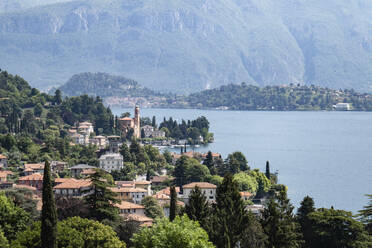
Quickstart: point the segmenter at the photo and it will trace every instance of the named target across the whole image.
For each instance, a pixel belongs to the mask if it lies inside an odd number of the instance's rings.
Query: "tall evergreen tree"
[[[120,149],[120,153],[123,157],[123,161],[126,162],[132,162],[132,156],[126,143],[124,141]]]
[[[266,174],[265,172],[266,177],[270,180],[271,176],[270,169],[270,165],[268,160],[266,163]]]
[[[267,206],[263,212],[262,217],[261,223],[264,231],[268,238],[268,244],[267,248],[297,248],[301,247],[302,241],[302,236],[299,230],[300,228],[293,215],[293,207],[288,200],[287,195],[285,190],[281,190],[276,198],[270,200]]]
[[[311,243],[314,237],[313,238],[311,227],[311,223],[309,219],[308,215],[316,210],[314,206],[314,202],[312,198],[308,196],[306,196],[301,203],[301,205],[298,210],[297,213],[297,218],[299,223],[301,227],[302,232],[304,241],[303,247],[305,248],[309,248],[311,247]]]
[[[198,186],[196,186],[191,192],[189,196],[189,201],[185,208],[185,212],[189,217],[192,220],[198,221],[202,227],[206,230],[208,230],[207,222],[210,215],[210,207],[209,205],[206,197],[202,192]]]
[[[57,215],[54,197],[52,181],[51,177],[50,164],[46,160],[44,168],[43,184],[42,195],[42,200],[43,206],[42,204],[41,223],[41,234],[42,248],[52,248],[57,247],[56,241],[57,235]]]
[[[368,205],[364,207],[364,209],[359,211],[359,216],[361,221],[365,224],[366,228],[370,235],[372,235],[372,194],[368,194],[366,195],[370,200]]]
[[[171,186],[170,189],[170,198],[171,196],[170,203],[170,213],[169,217],[170,221],[173,221],[175,219],[177,210],[177,194],[175,186]]]
[[[213,166],[214,164],[212,153],[213,152],[209,151],[208,152],[205,159],[204,158],[203,164],[207,166],[210,171]]]
[[[85,199],[89,207],[91,217],[99,221],[106,219],[112,221],[116,220],[118,216],[118,208],[114,204],[119,202],[117,199],[117,194],[109,189],[110,185],[105,177],[105,171],[98,169],[96,169],[96,172],[89,177],[92,183],[92,187],[93,193],[85,197]]]
[[[231,174],[227,174],[224,179],[221,185],[217,187],[216,203],[213,210],[214,214],[212,221],[213,230],[210,231],[210,236],[212,241],[216,246],[218,248],[234,248],[241,239],[244,230],[250,222],[246,211],[244,202],[241,197],[238,189],[238,185],[234,182]]]
[[[155,129],[157,127],[156,122],[156,118],[154,115],[152,118],[152,125]]]

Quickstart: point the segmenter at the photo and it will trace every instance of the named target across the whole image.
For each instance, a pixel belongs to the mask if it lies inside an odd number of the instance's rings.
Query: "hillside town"
[[[126,117],[118,119],[122,136],[114,136],[94,135],[94,125],[88,121],[80,122],[67,131],[72,145],[96,147],[96,154],[101,154],[98,159],[98,165],[80,164],[71,165],[64,161],[50,161],[50,167],[53,178],[53,191],[56,198],[61,197],[83,198],[93,194],[93,186],[90,178],[100,169],[107,174],[124,170],[128,158],[124,158],[121,152],[122,145],[130,145],[129,141],[121,139],[132,132],[132,138],[140,140],[141,136],[145,138],[165,138],[165,132],[149,125],[140,126],[140,109],[136,106],[134,110],[134,118]],[[120,214],[144,226],[151,226],[154,220],[145,214],[145,208],[141,203],[144,198],[151,197],[155,199],[162,208],[165,216],[169,217],[171,195],[169,185],[174,184],[175,179],[167,169],[163,168],[152,176],[144,174],[137,174],[133,180],[129,181],[116,180],[110,188],[111,191],[116,193],[118,202],[115,206],[119,209]],[[42,208],[41,195],[43,187],[43,175],[45,167],[45,162],[34,163],[22,162],[17,173],[12,172],[7,162],[8,158],[0,153],[0,190],[24,188],[32,192],[32,199],[37,201],[38,211]],[[181,209],[188,203],[191,192],[198,186],[210,204],[216,201],[216,191],[217,185],[208,182],[193,181],[175,188],[177,193],[177,204]],[[172,166],[176,166],[177,162],[183,157],[199,161],[201,166],[208,156],[208,152],[204,154],[192,151],[187,151],[186,140],[181,146],[181,153],[169,152]],[[260,204],[250,204],[246,207],[258,214],[264,208],[259,198],[254,200]],[[254,192],[240,192],[243,200],[249,202],[255,197]],[[210,153],[212,160],[222,159],[221,155],[217,153]],[[144,147],[149,144],[144,141],[140,146]]]

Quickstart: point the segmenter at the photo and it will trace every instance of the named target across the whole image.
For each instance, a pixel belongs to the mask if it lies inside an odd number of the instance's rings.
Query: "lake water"
[[[372,192],[372,113],[364,112],[278,112],[244,111],[223,111],[180,109],[141,109],[141,116],[149,117],[156,116],[158,122],[171,116],[176,120],[187,119],[194,119],[202,115],[207,117],[210,123],[210,131],[214,133],[215,143],[195,149],[203,152],[209,150],[220,153],[225,157],[235,151],[240,151],[245,154],[249,162],[250,167],[264,170],[266,161],[270,161],[271,172],[279,171],[279,182],[288,186],[288,193],[293,204],[297,207],[305,195],[309,195],[314,198],[317,207],[331,207],[356,212],[364,207],[368,201],[364,195]],[[127,111],[132,113],[133,109],[113,109],[114,114],[119,114]]]

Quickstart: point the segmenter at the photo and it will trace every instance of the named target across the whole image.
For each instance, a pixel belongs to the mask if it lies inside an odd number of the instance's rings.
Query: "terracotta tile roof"
[[[95,173],[96,171],[93,169],[82,169],[84,170],[80,173],[83,175],[91,175]]]
[[[162,193],[168,195],[170,195],[170,187],[168,187],[164,189],[159,191],[159,192],[156,193]],[[176,192],[179,193],[180,191],[180,187],[176,187]]]
[[[27,176],[21,177],[17,180],[22,181],[42,181],[43,179],[43,175],[39,173],[35,173]]]
[[[38,189],[36,188],[31,186],[25,185],[13,184],[13,188],[23,188],[28,189],[32,191],[36,191]]]
[[[139,226],[145,226],[149,227],[152,226],[153,220],[153,219],[143,215],[133,214],[123,214],[123,216],[129,219],[135,221],[143,223]]]
[[[171,197],[163,193],[159,193],[159,192],[154,195],[153,196],[155,199],[160,200],[169,200],[170,198]]]
[[[146,193],[147,191],[147,190],[140,188],[128,188],[120,187],[122,188],[113,187],[115,188],[110,188],[113,192],[120,193],[142,193],[140,192]]]
[[[149,181],[135,181],[134,183],[137,185],[148,185],[152,183]]]
[[[217,153],[212,153],[212,157],[214,158],[218,158],[221,157],[221,154]],[[204,153],[203,156],[203,158],[206,158],[208,153]]]
[[[33,170],[44,169],[44,164],[42,163],[29,163],[31,164],[26,164],[24,165],[25,169],[31,169]]]
[[[67,181],[71,180],[71,178],[55,178],[54,181],[56,183],[63,183]]]
[[[253,196],[253,194],[249,192],[240,192],[240,195],[243,197],[249,197]]]
[[[91,181],[89,180],[80,180],[72,178],[71,179],[64,182],[55,186],[54,189],[77,189],[85,187],[87,187],[91,186]]]
[[[210,189],[210,188],[214,189],[218,187],[216,185],[205,182],[194,182],[183,186],[184,189],[193,189],[197,186],[202,189],[207,189],[205,188]]]
[[[1,154],[0,155],[0,159],[7,159],[7,157],[5,155]]]
[[[114,205],[120,209],[144,209],[145,207],[141,205],[125,201],[121,201],[121,203],[120,204],[116,204]]]
[[[134,119],[129,117],[125,117],[123,118],[119,118],[120,121],[131,121]]]
[[[167,176],[154,176],[151,180],[151,182],[160,183],[161,183],[169,179],[170,180],[175,179]]]
[[[7,170],[3,171],[0,171],[0,175],[7,175],[5,176],[9,175],[13,175],[15,174],[11,171]]]

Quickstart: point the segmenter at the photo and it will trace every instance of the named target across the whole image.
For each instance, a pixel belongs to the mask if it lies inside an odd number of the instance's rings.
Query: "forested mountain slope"
[[[74,74],[87,71],[94,72],[100,71],[129,77],[154,90],[173,91],[180,93],[191,92],[220,86],[224,84],[244,82],[257,85],[292,83],[314,84],[334,88],[353,88],[359,91],[371,91],[372,65],[372,2],[367,0],[348,1],[344,0],[222,0],[218,1],[208,0],[155,0],[151,1],[139,0],[81,0],[45,5],[21,11],[0,14],[0,67],[6,67],[10,72],[23,75],[34,86],[43,88],[64,83]]]

